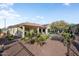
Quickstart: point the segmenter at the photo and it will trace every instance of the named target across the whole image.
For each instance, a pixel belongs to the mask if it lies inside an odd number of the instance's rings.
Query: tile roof
[[[27,22],[23,23],[22,23],[10,26],[7,28],[10,28],[22,26],[33,26],[37,27],[46,28],[45,26],[39,24]]]

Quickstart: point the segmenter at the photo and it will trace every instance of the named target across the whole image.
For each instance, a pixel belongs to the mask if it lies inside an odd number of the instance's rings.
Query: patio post
[[[39,34],[39,26],[37,29],[37,33]]]
[[[46,27],[45,31],[47,35],[48,33],[48,29]]]
[[[22,38],[26,37],[25,36],[25,28],[26,27],[22,26],[22,30],[23,28],[22,33]]]
[[[43,33],[43,29],[41,29],[41,33]]]
[[[14,35],[14,30],[13,32],[14,29],[12,27],[12,35]]]

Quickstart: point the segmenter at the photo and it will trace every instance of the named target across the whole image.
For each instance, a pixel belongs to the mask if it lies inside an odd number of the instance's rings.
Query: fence
[[[79,42],[76,40],[72,41],[74,42],[69,42],[67,45],[67,56],[79,56]]]

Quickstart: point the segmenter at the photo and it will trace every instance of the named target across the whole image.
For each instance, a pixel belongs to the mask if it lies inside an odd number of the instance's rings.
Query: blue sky
[[[73,23],[78,24],[79,22],[79,4],[75,3],[77,4],[73,4],[69,3],[70,4],[64,3],[47,3],[49,4],[43,3],[35,3],[37,4],[31,3],[15,3],[17,4],[13,3],[9,3],[11,4],[0,4],[0,28],[4,27],[4,21],[6,18],[6,26],[8,26],[24,22],[29,22],[41,24],[46,24],[56,21],[63,20],[69,23]]]

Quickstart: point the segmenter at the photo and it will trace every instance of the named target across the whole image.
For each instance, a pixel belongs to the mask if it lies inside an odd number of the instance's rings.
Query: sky
[[[77,24],[79,23],[79,4],[77,3],[72,3],[74,4],[70,3],[0,3],[0,28],[3,28],[4,26],[4,22],[6,19],[6,25],[7,27],[11,25],[17,24],[25,22],[29,22],[41,24],[47,24],[57,21],[64,20],[65,22]]]

